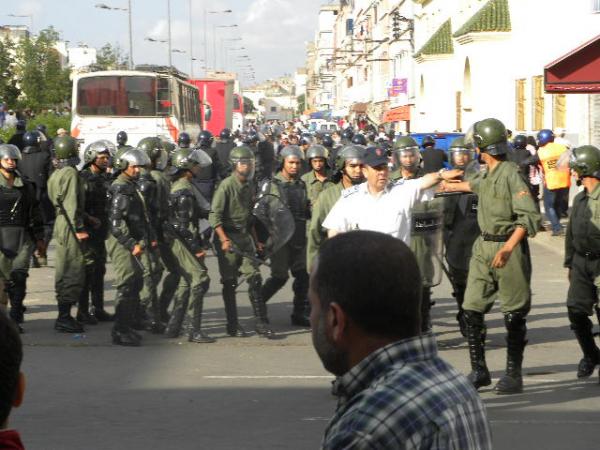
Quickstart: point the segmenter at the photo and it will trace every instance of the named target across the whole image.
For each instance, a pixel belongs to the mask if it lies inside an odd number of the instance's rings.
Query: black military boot
[[[5,283],[5,291],[8,297],[10,305],[9,317],[16,323],[20,333],[25,333],[21,325],[24,321],[24,314],[26,309],[23,304],[26,292],[26,281],[27,275],[19,272],[13,272],[11,275],[11,280]]]
[[[471,366],[472,370],[468,378],[477,390],[478,388],[491,385],[491,377],[485,361],[485,326],[483,314],[475,311],[465,311],[465,319],[467,323],[467,336]]]
[[[192,325],[189,331],[188,341],[198,343],[213,343],[217,341],[207,334],[201,329],[203,305],[203,300],[205,293],[204,287],[193,288],[191,293],[193,300],[193,316],[191,320]]]
[[[189,300],[189,295],[184,299],[177,297],[174,304],[173,309],[171,313],[169,321],[165,330],[166,337],[171,338],[177,338],[180,336],[183,325],[184,317],[185,316]]]
[[[506,372],[499,380],[494,389],[497,394],[513,394],[522,392],[523,388],[522,371],[522,365],[524,349],[526,344],[525,335],[526,337],[526,318],[524,314],[520,312],[511,312],[505,314],[504,318],[507,331],[507,357]]]
[[[293,273],[294,277],[293,288],[294,295],[293,302],[293,312],[291,316],[291,321],[292,325],[297,326],[310,328],[310,307],[307,296],[308,296],[308,286],[309,280],[308,273],[304,272],[300,273],[299,272]]]
[[[62,302],[58,303],[58,317],[55,322],[54,327],[56,331],[67,333],[83,333],[84,329],[82,325],[78,322],[71,315],[71,304]]]
[[[464,299],[465,288],[461,286],[456,288],[453,294],[456,300],[458,308],[458,313],[457,311],[456,319],[459,325],[460,332],[463,337],[467,337],[467,324],[465,319],[465,315],[462,306]]]
[[[267,313],[267,306],[261,296],[261,281],[259,277],[248,281],[248,294],[252,305],[255,318],[255,331],[259,336],[268,338],[270,339],[275,337],[275,334],[269,325]]]
[[[137,347],[141,345],[141,339],[131,331],[130,325],[133,319],[135,305],[133,304],[131,299],[123,298],[117,298],[116,300],[117,304],[115,308],[115,319],[111,335],[113,344],[116,345]]]
[[[163,281],[162,288],[161,292],[159,296],[159,300],[160,320],[164,323],[168,323],[170,318],[170,314],[168,312],[169,307],[174,298],[175,293],[178,285],[180,276],[174,272],[169,272],[165,277]],[[175,298],[175,302],[177,301]]]
[[[583,353],[583,357],[578,364],[577,378],[587,378],[591,376],[595,368],[600,362],[600,350],[595,343],[593,335],[593,325],[591,321],[585,313],[577,312],[569,309],[568,315],[570,322],[570,326],[573,331]]]
[[[104,308],[104,298],[103,285],[98,288],[92,286],[91,291],[91,297],[92,307],[90,310],[90,315],[95,317],[98,322],[111,322],[115,320],[114,315],[107,312]]]
[[[276,293],[284,286],[287,281],[287,279],[271,277],[266,280],[261,289],[261,297],[264,299],[265,303],[269,301],[275,293]]]
[[[432,327],[430,310],[432,306],[431,295],[431,289],[424,286],[422,290],[421,315],[421,331],[424,333],[431,331]]]
[[[232,337],[249,337],[249,335],[241,326],[238,321],[237,307],[236,302],[236,293],[235,291],[236,287],[234,283],[226,282],[223,286],[222,294],[224,302],[227,323],[226,328],[227,334]]]

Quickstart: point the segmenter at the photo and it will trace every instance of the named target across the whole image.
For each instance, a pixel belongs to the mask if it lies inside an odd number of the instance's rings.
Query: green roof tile
[[[449,18],[430,38],[415,55],[416,58],[425,55],[437,55],[450,54],[454,53],[453,43],[451,29],[451,21]]]
[[[484,32],[506,32],[511,31],[510,11],[509,7],[508,0],[490,0],[476,13],[457,31],[452,35],[456,38],[469,33]]]

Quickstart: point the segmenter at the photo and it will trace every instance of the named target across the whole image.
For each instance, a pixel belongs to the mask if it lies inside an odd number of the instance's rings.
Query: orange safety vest
[[[552,142],[538,149],[538,155],[544,174],[546,187],[550,190],[569,188],[571,183],[570,171],[568,167],[557,167],[558,160],[567,150],[566,146]]]

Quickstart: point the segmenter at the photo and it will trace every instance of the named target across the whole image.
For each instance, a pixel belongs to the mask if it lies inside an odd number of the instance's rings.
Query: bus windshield
[[[98,77],[88,77],[80,79],[77,88],[77,101],[76,110],[80,115],[101,116],[157,116],[156,87],[156,78],[141,76],[100,76]]]

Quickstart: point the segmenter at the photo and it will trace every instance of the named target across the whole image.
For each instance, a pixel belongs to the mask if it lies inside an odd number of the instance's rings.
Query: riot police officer
[[[25,145],[23,141],[24,135],[26,132],[26,124],[25,120],[18,120],[15,129],[15,133],[11,137],[8,142],[8,143],[16,146],[21,151],[24,149]]]
[[[150,165],[141,169],[139,177],[136,182],[138,189],[144,198],[148,212],[149,219],[158,243],[156,248],[148,248],[141,257],[145,269],[143,287],[140,293],[140,304],[136,314],[134,328],[145,329],[157,334],[162,333],[165,328],[163,321],[165,313],[179,279],[176,262],[169,244],[165,240],[163,225],[169,218],[169,209],[168,205],[170,188],[170,182],[163,172],[166,167],[168,156],[162,141],[156,137],[147,137],[140,140],[137,148],[145,153],[150,161]],[[158,287],[164,271],[160,261],[161,257],[168,272],[160,299],[158,295]],[[161,308],[161,299],[165,304]]]
[[[349,145],[341,150],[337,155],[331,180],[333,185],[326,189],[319,195],[318,199],[312,208],[310,226],[309,224],[307,243],[307,268],[310,273],[313,261],[319,250],[322,243],[327,237],[327,232],[321,225],[334,205],[340,197],[343,190],[347,189],[364,181],[362,170],[365,149],[361,146]]]
[[[506,161],[509,148],[506,129],[503,123],[496,119],[490,118],[475,123],[467,135],[467,143],[473,143],[481,160],[488,166],[487,172],[475,181],[447,184],[444,189],[451,191],[471,191],[478,194],[478,224],[482,232],[473,246],[463,307],[467,328],[467,335],[472,371],[469,375],[470,380],[476,388],[492,384],[485,358],[485,342],[486,330],[484,316],[490,309],[497,294],[500,301],[507,333],[507,358],[506,371],[495,386],[497,394],[509,394],[521,392],[523,387],[522,376],[522,362],[526,339],[526,320],[531,304],[531,291],[530,287],[531,265],[527,236],[533,237],[538,229],[541,217],[537,211],[529,190],[514,163]]]
[[[441,268],[441,242],[443,207],[443,199],[433,199],[426,201],[422,201],[414,205],[411,211],[411,223],[410,246],[417,259],[421,271],[423,292],[422,297],[422,331],[430,329],[430,309],[434,302],[431,300],[432,288],[440,282]],[[396,142],[392,151],[392,161],[395,169],[390,175],[391,181],[410,180],[423,177],[425,173],[421,166],[421,154],[417,143],[411,136],[402,136]]]
[[[600,225],[598,212],[600,205],[600,149],[589,145],[585,145],[573,150],[570,166],[585,189],[574,198],[565,241],[565,257],[564,264],[569,270],[569,287],[567,299],[568,318],[572,329],[583,353],[583,357],[578,364],[577,378],[586,378],[592,375],[595,368],[600,362],[600,350],[594,341],[592,321],[588,317],[593,315],[594,310],[600,322],[597,287],[600,274]]]
[[[10,302],[10,316],[18,325],[22,333],[20,325],[24,320],[24,309],[23,302],[26,295],[26,281],[28,274],[29,259],[34,247],[34,241],[38,247],[43,246],[43,224],[35,192],[35,187],[20,175],[17,169],[17,162],[21,157],[19,149],[14,145],[1,143],[0,148],[0,315],[7,302],[6,294]]]
[[[445,258],[448,264],[449,277],[453,288],[453,294],[458,306],[458,311],[456,318],[459,324],[461,333],[466,337],[466,324],[462,306],[467,282],[468,270],[473,244],[476,238],[481,234],[477,221],[477,195],[472,193],[448,196],[444,200],[444,230]],[[477,164],[475,152],[472,146],[466,143],[464,137],[458,137],[452,141],[449,149],[451,165],[455,168],[465,171],[465,179],[469,180],[474,176],[479,176],[469,168]]]
[[[38,267],[47,263],[46,250],[51,238],[53,226],[55,219],[55,211],[48,197],[48,192],[47,188],[48,180],[53,169],[52,156],[50,151],[41,147],[42,141],[41,135],[39,131],[29,131],[24,134],[23,139],[23,146],[22,157],[18,163],[18,168],[20,173],[32,182],[36,190],[36,198],[39,203],[44,224],[45,233],[44,238],[45,246],[40,248],[37,255],[34,255],[34,264]]]
[[[201,328],[204,296],[208,290],[210,282],[204,261],[205,253],[199,226],[200,218],[208,218],[209,206],[191,182],[192,176],[202,168],[212,164],[210,157],[201,149],[179,149],[174,154],[172,160],[172,167],[174,180],[169,197],[170,210],[169,219],[169,233],[172,237],[172,252],[177,264],[176,268],[180,276],[171,317],[166,332],[167,337],[178,337],[181,331],[184,315],[188,316],[191,327],[189,331],[188,341],[198,343],[211,343],[216,341]]]
[[[347,127],[342,131],[341,138],[341,142],[342,146],[344,146],[350,144],[353,137],[355,133],[351,127]]]
[[[191,138],[188,132],[180,132],[177,141],[177,146],[180,148],[190,148],[191,146]]]
[[[106,271],[106,263],[107,257],[105,245],[105,241],[108,235],[108,191],[110,184],[110,178],[107,172],[112,155],[116,152],[116,147],[110,141],[100,140],[89,145],[84,152],[84,166],[79,175],[84,179],[85,194],[84,221],[89,234],[86,249],[86,266],[85,283],[78,304],[78,310],[76,318],[79,322],[90,325],[113,320],[113,316],[104,310],[104,278]],[[90,295],[92,306],[91,311],[89,307]]]
[[[117,133],[116,138],[117,145],[117,149],[125,148],[126,147],[131,148],[131,147],[127,145],[128,137],[127,133],[122,130]]]
[[[85,284],[85,260],[86,242],[89,236],[86,229],[84,212],[85,204],[85,186],[75,167],[80,162],[76,140],[69,136],[55,138],[54,148],[57,161],[56,169],[48,179],[48,196],[56,210],[56,219],[53,232],[53,239],[55,243],[55,289],[59,315],[53,327],[58,331],[70,333],[83,333],[83,326],[71,316],[71,307],[78,303]]]
[[[292,286],[294,294],[293,303],[293,312],[291,316],[292,325],[309,327],[308,294],[308,273],[306,267],[306,222],[310,215],[309,202],[305,183],[300,177],[301,162],[304,158],[303,152],[296,146],[291,145],[284,148],[280,153],[281,169],[277,175],[270,181],[265,182],[260,189],[260,195],[268,193],[279,197],[289,209],[294,217],[295,229],[293,236],[286,244],[271,255],[271,275],[264,283],[261,293],[265,302],[283,287],[289,278],[288,271],[295,278]]]
[[[137,188],[136,183],[142,168],[150,165],[150,160],[143,151],[136,149],[128,149],[114,163],[122,169],[120,174],[112,184],[109,190],[111,196],[109,208],[109,234],[106,244],[107,250],[113,264],[117,292],[115,300],[115,321],[111,334],[113,344],[127,346],[139,346],[141,342],[141,336],[132,329],[134,318],[139,302],[139,294],[143,286],[144,267],[139,258],[148,248],[157,246],[155,235],[148,219],[148,212],[142,196]]]
[[[229,155],[231,151],[235,146],[235,143],[231,135],[231,131],[227,128],[224,128],[220,133],[215,147],[219,161],[221,162],[221,171],[220,175],[221,179],[225,179],[227,177],[231,174],[231,166],[227,163],[229,159]]]
[[[361,133],[357,133],[356,135],[355,133],[351,139],[351,143],[355,145],[358,145],[367,146],[367,140],[365,136]]]
[[[227,319],[227,334],[242,337],[246,334],[237,321],[236,290],[238,283],[238,273],[245,277],[248,284],[248,294],[253,308],[256,321],[255,330],[261,336],[271,338],[274,334],[268,323],[266,303],[261,295],[262,280],[258,265],[254,259],[247,257],[255,255],[257,249],[262,247],[257,241],[251,217],[251,211],[254,203],[255,189],[253,183],[255,160],[253,151],[245,145],[232,150],[229,161],[233,169],[232,174],[220,184],[213,199],[209,221],[215,232],[214,242],[219,260],[219,269],[223,286],[223,297]]]
[[[204,151],[211,159],[214,164],[200,169],[193,179],[194,183],[204,197],[210,202],[213,196],[217,182],[220,180],[219,176],[222,171],[218,156],[216,150],[213,146],[214,139],[212,133],[207,130],[203,130],[198,137],[197,147]]]
[[[423,150],[422,154],[423,166],[423,173],[428,173],[437,172],[444,167],[444,163],[448,161],[447,155],[442,149],[436,148],[435,137],[428,135],[423,138],[422,144]]]
[[[333,184],[329,177],[329,173],[327,161],[328,159],[328,151],[324,146],[316,144],[310,147],[306,153],[306,157],[311,170],[301,177],[306,186],[307,194],[311,210],[316,202],[319,194]]]

